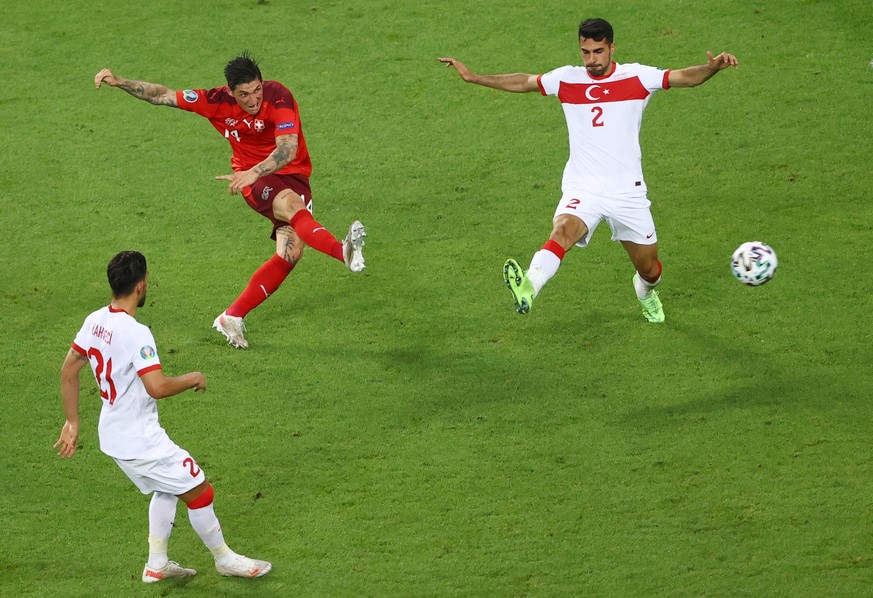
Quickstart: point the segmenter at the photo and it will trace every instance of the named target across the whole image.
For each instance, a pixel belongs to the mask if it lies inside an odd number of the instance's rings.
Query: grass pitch
[[[128,6],[87,0],[6,6],[0,48],[6,83],[4,152],[0,155],[0,363],[3,381],[3,449],[0,453],[0,596],[242,595],[499,596],[856,596],[869,594],[871,579],[870,334],[871,190],[871,13],[866,2],[664,3],[641,9],[638,3],[402,3],[211,2],[208,7],[165,2]],[[525,265],[548,235],[567,149],[563,116],[555,98],[501,93],[463,84],[435,58],[452,55],[480,72],[541,72],[579,60],[575,36],[580,19],[602,15],[616,26],[616,60],[679,68],[704,61],[706,50],[734,52],[742,64],[699,88],[655,94],[643,123],[644,167],[661,240],[665,326],[648,325],[639,313],[625,253],[600,230],[589,249],[573,251],[526,318],[515,315],[500,275],[507,256]],[[161,402],[161,422],[175,441],[190,450],[215,484],[217,512],[232,548],[274,562],[273,574],[255,581],[220,578],[180,507],[170,557],[201,571],[195,579],[143,586],[148,502],[97,447],[99,398],[83,374],[82,446],[72,461],[61,461],[51,449],[63,420],[58,388],[59,364],[84,316],[108,300],[104,266],[115,252],[129,247],[145,252],[152,274],[149,304],[137,317],[152,327],[168,374],[200,369],[210,381],[205,397],[187,394]],[[358,277],[311,249],[281,290],[248,317],[250,352],[232,351],[209,326],[272,251],[267,224],[211,177],[229,171],[227,143],[200,117],[139,102],[116,89],[93,90],[92,76],[105,65],[126,76],[183,88],[219,85],[224,62],[246,47],[262,60],[264,75],[286,83],[298,99],[315,170],[312,179],[317,218],[339,236],[355,217],[367,224],[367,270]],[[754,290],[735,283],[727,264],[735,246],[755,238],[773,245],[781,264],[773,282]]]

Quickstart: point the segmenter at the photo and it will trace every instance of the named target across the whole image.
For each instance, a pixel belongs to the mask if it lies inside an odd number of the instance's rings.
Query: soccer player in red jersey
[[[224,71],[227,85],[219,88],[176,91],[162,85],[120,78],[106,67],[97,73],[94,80],[97,89],[103,84],[120,88],[135,97],[155,105],[172,106],[204,116],[229,142],[233,152],[231,163],[234,173],[215,177],[227,181],[230,194],[242,193],[248,205],[273,223],[271,238],[276,240],[276,253],[254,273],[242,294],[212,324],[236,348],[246,348],[244,317],[278,289],[300,259],[305,244],[342,262],[354,273],[365,268],[362,250],[366,233],[362,224],[356,220],[351,224],[348,234],[342,242],[311,216],[312,201],[309,179],[312,168],[301,125],[297,103],[289,90],[278,81],[264,81],[257,63],[246,52],[227,63]]]

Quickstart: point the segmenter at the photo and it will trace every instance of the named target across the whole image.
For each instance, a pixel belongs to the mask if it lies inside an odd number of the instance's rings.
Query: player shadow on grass
[[[778,371],[779,366],[773,355],[755,346],[757,339],[736,336],[729,340],[719,338],[707,333],[704,328],[683,322],[674,321],[669,326],[670,330],[682,335],[687,346],[697,348],[699,355],[707,355],[707,361],[721,364],[721,369],[727,373],[722,380],[735,382],[723,392],[713,391],[707,393],[693,394],[693,390],[709,383],[703,376],[707,370],[701,368],[701,376],[685,378],[683,386],[692,389],[687,396],[678,395],[676,401],[669,404],[649,405],[627,412],[626,419],[630,421],[644,421],[647,427],[657,422],[666,424],[675,417],[675,423],[687,423],[685,416],[696,414],[700,415],[733,409],[752,410],[772,409],[776,406],[800,404],[811,388],[820,386],[821,380],[807,381],[791,374]]]

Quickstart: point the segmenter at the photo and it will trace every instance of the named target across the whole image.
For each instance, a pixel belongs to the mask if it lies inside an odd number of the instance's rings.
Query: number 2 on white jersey
[[[201,470],[194,461],[191,457],[186,457],[182,463],[183,467],[187,466],[192,477],[196,477],[200,474]]]
[[[117,397],[117,394],[114,382],[111,376],[112,372],[112,362],[111,358],[104,363],[104,358],[101,352],[97,349],[92,347],[87,352],[89,359],[93,358],[96,363],[94,371],[100,393],[101,398],[109,401],[109,405],[113,405]],[[108,390],[104,390],[103,385],[103,378],[108,384]]]
[[[600,127],[604,126],[602,119],[603,111],[602,107],[598,106],[594,106],[590,111],[594,114],[594,118],[592,120],[592,127]]]

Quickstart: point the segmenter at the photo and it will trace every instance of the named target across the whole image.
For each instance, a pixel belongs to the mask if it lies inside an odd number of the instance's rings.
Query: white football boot
[[[226,337],[229,344],[236,348],[247,349],[249,345],[244,336],[246,330],[243,318],[227,315],[225,311],[214,320],[213,327]]]
[[[147,563],[143,570],[142,581],[145,583],[154,583],[169,578],[195,576],[197,570],[182,567],[177,563],[173,561],[168,561],[166,565],[160,569],[151,569]]]
[[[343,242],[343,255],[345,263],[352,272],[360,272],[365,268],[364,259],[362,253],[362,249],[364,245],[365,229],[361,222],[356,220],[350,226],[349,231]]]
[[[216,569],[222,576],[233,576],[247,578],[251,578],[260,577],[270,572],[272,567],[271,563],[261,560],[252,559],[242,555],[234,554],[229,563],[220,564],[216,560]]]

